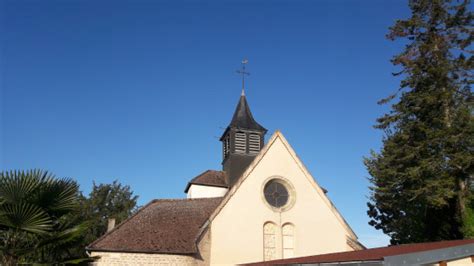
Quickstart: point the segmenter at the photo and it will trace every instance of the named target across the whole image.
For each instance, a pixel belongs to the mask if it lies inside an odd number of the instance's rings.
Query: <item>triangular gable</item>
[[[302,171],[307,179],[325,203],[333,213],[346,231],[353,240],[357,240],[357,236],[339,212],[334,205],[326,195],[321,187],[317,183],[297,155],[291,146],[287,141],[281,132],[278,129],[272,136],[268,142],[249,166],[233,186],[228,192],[220,204],[211,215],[209,219],[209,223],[206,226],[211,223],[214,219],[226,205],[230,198],[234,195],[241,185],[254,170],[256,167],[265,156],[277,139],[281,140],[286,149]]]

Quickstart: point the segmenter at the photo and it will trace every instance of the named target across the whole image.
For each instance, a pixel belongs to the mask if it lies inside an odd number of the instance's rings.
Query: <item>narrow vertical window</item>
[[[283,250],[283,258],[290,258],[294,257],[294,226],[288,223],[283,225],[282,230]]]
[[[276,224],[275,224],[271,222],[268,222],[264,224],[263,233],[264,233],[263,237],[264,259],[265,261],[272,260],[276,259],[276,238],[277,228]]]
[[[260,140],[260,136],[257,134],[250,134],[249,137],[249,152],[252,153],[258,153],[260,150],[260,145],[261,147]]]
[[[246,133],[242,132],[236,132],[235,135],[235,152],[238,153],[245,153],[247,144]]]

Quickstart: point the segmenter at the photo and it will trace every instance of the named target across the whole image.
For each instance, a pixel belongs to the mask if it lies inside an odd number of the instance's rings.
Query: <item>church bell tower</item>
[[[267,131],[264,127],[257,123],[253,117],[246,99],[244,88],[244,76],[249,74],[245,70],[246,59],[242,63],[243,67],[238,73],[242,74],[242,92],[238,103],[231,121],[220,139],[223,149],[223,159],[222,163],[224,171],[228,177],[229,185],[232,186],[256,157],[264,145],[264,137]]]

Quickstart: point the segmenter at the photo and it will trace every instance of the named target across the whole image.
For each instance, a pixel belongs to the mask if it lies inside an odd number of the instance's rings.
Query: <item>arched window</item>
[[[294,225],[290,224],[291,223],[287,223],[282,226],[282,227],[283,257],[284,258],[290,258],[294,256]]]
[[[276,224],[275,224],[271,222],[268,222],[264,224],[263,229],[263,239],[264,257],[264,261],[272,260],[277,259],[276,254],[276,238],[277,228]]]

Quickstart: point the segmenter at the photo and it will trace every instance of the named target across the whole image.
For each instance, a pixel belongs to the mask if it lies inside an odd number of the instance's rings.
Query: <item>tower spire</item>
[[[247,101],[245,94],[245,76],[250,74],[246,70],[247,59],[242,59],[242,68],[236,71],[242,76],[242,91],[233,116],[230,123],[219,140],[223,143],[223,159],[222,164],[230,185],[232,186],[259,153],[264,144],[264,138],[267,130],[257,122],[254,119]]]
[[[237,70],[237,74],[238,72],[242,77],[242,89],[241,96],[245,96],[245,75],[250,75],[250,73],[248,72],[246,72],[246,64],[248,63],[248,59],[244,58],[241,62],[242,66],[241,65],[241,69]]]

